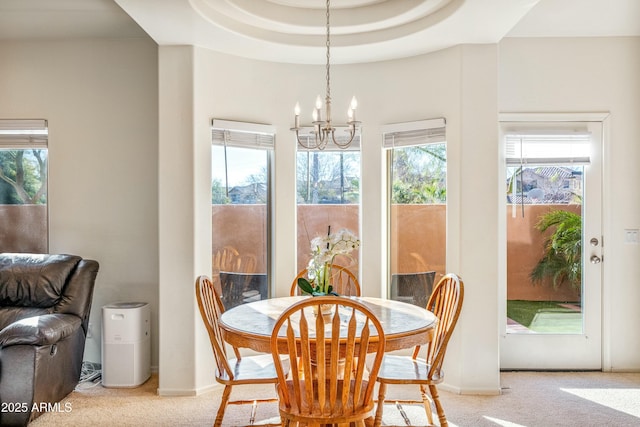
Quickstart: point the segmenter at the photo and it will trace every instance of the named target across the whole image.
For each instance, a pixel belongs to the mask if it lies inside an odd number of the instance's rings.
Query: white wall
[[[149,39],[128,39],[124,40],[100,40],[33,42],[0,42],[0,118],[45,118],[49,124],[49,252],[54,253],[71,253],[100,262],[90,320],[94,337],[86,341],[85,360],[97,362],[101,361],[100,348],[101,306],[116,301],[148,301],[152,306],[152,364],[157,366],[158,308],[157,162],[158,149],[157,90],[157,47]]]
[[[640,179],[640,119],[640,38],[624,38],[506,39],[500,43],[499,112],[610,112],[610,134],[605,143],[604,163],[603,242],[603,358],[605,370],[640,370],[640,335],[637,327],[640,323],[640,311],[637,307],[640,300],[640,245],[624,244],[624,229],[640,229],[640,193],[636,190]]]
[[[449,269],[462,275],[467,285],[467,301],[450,353],[453,363],[448,371],[451,387],[461,391],[497,393],[499,389],[497,330],[497,243],[485,240],[497,232],[497,190],[494,174],[484,172],[486,168],[494,170],[497,163],[497,46],[459,47],[419,57],[397,61],[332,67],[332,87],[334,120],[338,120],[353,94],[359,97],[358,117],[363,122],[362,185],[362,282],[364,295],[381,296],[386,283],[384,157],[379,126],[390,123],[437,117],[447,118],[449,157],[449,185],[448,224],[451,240],[447,250]],[[274,280],[276,296],[287,294],[291,278],[295,275],[295,143],[291,130],[294,103],[299,100],[303,110],[301,122],[306,122],[316,95],[324,92],[324,67],[262,62],[221,54],[198,48],[184,47],[160,47],[160,102],[162,119],[160,137],[160,171],[170,170],[193,171],[193,175],[179,176],[174,172],[160,179],[160,297],[161,303],[160,394],[186,394],[203,389],[213,382],[209,364],[210,350],[198,321],[189,329],[194,313],[193,278],[210,271],[210,241],[200,237],[212,235],[209,208],[210,193],[201,185],[210,181],[210,119],[215,118],[272,124],[276,127]],[[470,217],[477,202],[477,188],[485,189],[484,196],[496,203]],[[190,109],[190,97],[179,90],[188,88],[193,76],[193,113]],[[165,198],[178,197],[179,204],[162,203]],[[183,321],[167,322],[164,317]],[[173,178],[178,180],[182,197]]]

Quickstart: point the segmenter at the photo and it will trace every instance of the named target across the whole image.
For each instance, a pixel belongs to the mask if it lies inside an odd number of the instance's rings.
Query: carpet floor
[[[503,372],[501,376],[502,394],[493,396],[460,395],[441,390],[440,396],[451,427],[473,427],[494,426],[510,427],[595,426],[640,426],[640,373],[562,372]],[[222,387],[194,397],[161,397],[157,395],[158,379],[154,374],[144,385],[131,389],[104,388],[100,384],[82,383],[54,411],[46,412],[31,423],[30,427],[70,426],[89,427],[116,426],[212,426],[220,398]],[[251,407],[235,405],[228,408],[222,426],[243,426],[248,424]],[[275,395],[273,386],[245,386],[233,388],[232,398],[245,398]],[[278,421],[276,404],[259,404],[255,424]],[[394,405],[385,405],[384,425],[406,425]],[[421,406],[405,407],[404,408],[413,425],[426,425],[426,418]],[[417,397],[417,387],[389,388],[388,397]]]

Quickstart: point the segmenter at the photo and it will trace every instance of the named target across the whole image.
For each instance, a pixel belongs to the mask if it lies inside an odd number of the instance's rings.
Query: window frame
[[[300,213],[301,206],[309,206],[316,205],[328,207],[333,206],[343,207],[352,206],[357,206],[357,227],[352,228],[347,225],[342,224],[328,223],[332,234],[346,227],[360,238],[362,231],[362,152],[361,148],[362,140],[362,133],[358,129],[349,147],[341,148],[330,140],[323,150],[303,147],[296,141],[295,165],[296,177],[295,192],[296,196],[295,207],[295,215],[297,227],[296,232],[296,252],[295,263],[298,272],[309,263],[310,255],[310,240],[317,235],[321,235],[320,230],[315,234],[304,227],[300,227],[301,218]],[[301,153],[307,154],[307,160],[312,152],[325,153],[358,153],[358,193],[357,202],[330,203],[323,203],[319,202],[315,204],[308,201],[302,203],[298,203],[298,158]],[[360,279],[361,273],[361,252],[359,248],[351,256],[351,265],[341,265],[347,268]],[[315,138],[312,127],[302,127],[299,133],[299,138]],[[346,138],[348,127],[344,126],[337,126],[335,132],[337,136]],[[337,263],[346,264],[349,259],[341,256]],[[299,235],[301,229],[305,230],[308,240]],[[310,162],[307,162],[307,171],[310,171]],[[351,218],[347,214],[344,218]],[[323,233],[329,232],[322,229]],[[304,258],[302,254],[308,254]]]
[[[398,290],[393,291],[393,275],[404,276],[399,272],[392,273],[392,216],[393,194],[393,170],[394,162],[392,150],[434,144],[447,144],[446,135],[446,118],[436,118],[416,121],[390,124],[381,127],[382,135],[382,147],[386,152],[386,210],[387,226],[386,231],[387,275],[386,298],[391,299]],[[446,272],[446,252],[445,254],[444,267]],[[445,245],[447,239],[445,222]],[[448,196],[445,200],[445,207],[448,203]],[[434,277],[434,284],[438,279]],[[408,276],[415,273],[407,273]]]
[[[267,180],[266,193],[266,227],[265,246],[266,254],[265,265],[267,280],[267,298],[272,297],[274,289],[273,272],[273,253],[274,243],[273,235],[274,223],[273,188],[275,183],[274,176],[274,167],[276,132],[276,127],[271,125],[237,121],[213,118],[211,122],[211,143],[213,145],[264,150],[266,155],[266,176]],[[225,186],[228,188],[228,176]],[[211,206],[215,205],[211,200]],[[227,163],[225,157],[225,168]]]

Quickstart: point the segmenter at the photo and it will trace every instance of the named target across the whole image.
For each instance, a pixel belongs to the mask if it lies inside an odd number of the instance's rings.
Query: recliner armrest
[[[81,325],[81,319],[75,315],[55,313],[57,314],[48,314],[26,318],[15,322],[9,325],[0,331],[0,348],[16,345],[49,345],[54,344],[72,335]]]

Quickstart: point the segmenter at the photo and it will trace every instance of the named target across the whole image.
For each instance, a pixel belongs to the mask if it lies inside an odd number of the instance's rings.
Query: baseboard
[[[444,383],[438,385],[438,389],[456,394],[463,395],[485,395],[489,396],[494,395],[501,395],[501,389],[487,388],[462,388],[454,386]]]
[[[214,390],[222,386],[216,383],[193,389],[180,389],[158,388],[156,393],[160,396],[168,397],[191,396],[196,396],[213,391]]]
[[[205,386],[197,388],[195,391],[196,395],[199,395],[210,392],[218,388],[222,387],[222,385],[217,383],[216,383]]]
[[[158,396],[168,397],[189,396],[196,396],[196,391],[192,389],[164,389],[158,388],[157,391]]]

